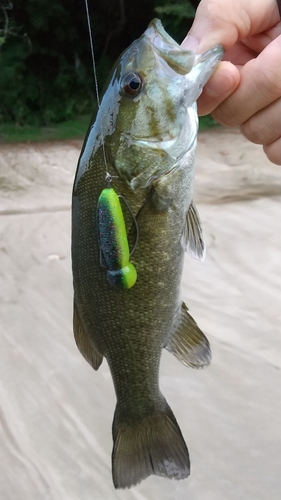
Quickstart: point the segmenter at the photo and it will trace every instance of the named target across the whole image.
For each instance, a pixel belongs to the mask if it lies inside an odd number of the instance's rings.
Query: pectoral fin
[[[85,332],[79,316],[78,310],[74,300],[74,314],[73,321],[74,337],[78,348],[81,353],[86,360],[95,370],[99,370],[98,369],[102,362],[103,357],[98,351],[93,344]]]
[[[209,342],[207,338],[199,328],[193,318],[189,314],[186,305],[182,302],[181,308],[176,323],[174,332],[166,346],[167,350],[172,353],[185,365],[194,368],[200,369],[210,364],[211,360],[211,350]]]
[[[199,215],[195,206],[192,202],[187,213],[186,220],[186,225],[184,230],[183,239],[183,244],[186,252],[190,254],[194,258],[204,261],[206,251],[203,236]]]

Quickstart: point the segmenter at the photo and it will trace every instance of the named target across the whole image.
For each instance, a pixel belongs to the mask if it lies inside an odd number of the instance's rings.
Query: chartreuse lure
[[[129,289],[135,284],[137,277],[137,273],[135,267],[130,261],[130,253],[123,214],[119,198],[116,192],[111,187],[103,189],[99,197],[97,210],[98,222],[98,234],[101,253],[103,263],[107,269],[107,278],[110,284],[121,289]]]

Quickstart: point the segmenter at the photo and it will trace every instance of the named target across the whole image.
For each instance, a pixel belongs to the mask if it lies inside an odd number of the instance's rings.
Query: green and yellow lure
[[[135,267],[130,261],[130,253],[125,224],[119,197],[113,188],[105,188],[101,193],[99,197],[97,210],[98,224],[98,231],[99,243],[103,262],[107,270],[107,278],[110,284],[119,289],[129,289],[134,285],[137,279],[137,273]]]

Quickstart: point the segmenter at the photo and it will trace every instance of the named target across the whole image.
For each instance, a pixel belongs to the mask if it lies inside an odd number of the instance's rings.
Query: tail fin
[[[152,474],[173,479],[183,479],[189,476],[190,472],[190,464],[188,450],[177,422],[168,404],[165,401],[166,407],[163,411],[156,411],[150,416],[145,418],[139,422],[127,423],[120,420],[115,412],[113,427],[113,437],[114,443],[112,455],[112,467],[113,481],[115,488],[128,488],[140,482],[144,479]]]

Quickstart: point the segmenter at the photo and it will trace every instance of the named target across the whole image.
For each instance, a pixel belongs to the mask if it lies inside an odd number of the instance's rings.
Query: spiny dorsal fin
[[[201,260],[199,261],[204,261],[206,251],[203,236],[199,215],[195,206],[192,202],[187,213],[186,220],[186,225],[184,231],[184,243],[185,251],[190,254],[194,258]]]
[[[175,326],[175,330],[166,347],[167,350],[173,354],[185,365],[194,368],[200,369],[210,364],[211,360],[211,350],[209,342],[207,338],[199,328],[193,318],[189,315],[188,310],[184,302],[182,302],[181,308]]]
[[[97,371],[102,362],[103,356],[99,353],[90,340],[88,336],[85,332],[82,323],[81,323],[77,307],[74,300],[74,312],[73,323],[74,337],[78,348],[81,353],[88,363]]]

